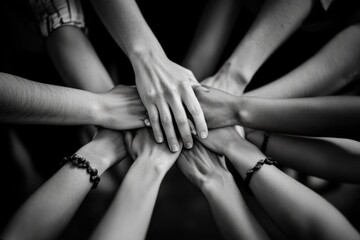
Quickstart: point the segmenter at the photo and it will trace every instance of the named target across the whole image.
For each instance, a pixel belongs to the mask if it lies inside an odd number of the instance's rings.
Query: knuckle
[[[188,120],[185,118],[181,118],[177,120],[177,124],[179,127],[183,127],[187,125],[188,125]]]
[[[151,123],[158,122],[158,116],[156,115],[151,115],[150,114],[149,119]]]
[[[202,109],[198,106],[193,106],[195,105],[191,106],[188,108],[188,110],[192,116],[200,116],[202,111]]]
[[[162,122],[164,126],[168,126],[167,127],[172,125],[172,120],[171,116],[167,116],[169,115],[165,116],[162,118]]]

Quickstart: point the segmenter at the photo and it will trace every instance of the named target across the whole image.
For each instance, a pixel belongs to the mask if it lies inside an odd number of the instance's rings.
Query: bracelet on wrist
[[[246,174],[244,181],[245,187],[248,191],[249,192],[251,193],[250,186],[249,188],[250,182],[250,181],[254,173],[255,172],[259,170],[264,164],[277,166],[277,161],[271,159],[273,158],[269,157],[265,157],[267,158],[258,161],[255,166],[247,171]]]
[[[62,161],[60,162],[60,166],[62,166],[69,162],[75,167],[86,170],[86,171],[90,176],[90,182],[93,184],[92,189],[96,189],[98,184],[100,181],[100,176],[98,175],[98,171],[96,168],[92,168],[90,165],[89,161],[88,161],[84,158],[76,154],[72,154],[74,155],[68,157],[64,157]]]
[[[264,136],[262,144],[260,149],[265,155],[266,151],[268,142],[270,137],[270,133],[268,132],[264,132]]]

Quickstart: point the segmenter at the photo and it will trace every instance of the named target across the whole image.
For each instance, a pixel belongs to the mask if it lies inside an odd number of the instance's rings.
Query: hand
[[[201,84],[209,86],[227,92],[236,96],[238,96],[242,95],[249,81],[244,78],[238,71],[233,71],[231,68],[231,64],[229,63],[225,63],[215,75],[206,79],[201,82]]]
[[[181,151],[174,153],[170,152],[167,147],[164,143],[159,144],[155,142],[151,134],[149,129],[144,128],[137,130],[134,134],[129,131],[125,133],[125,138],[126,146],[128,150],[130,156],[134,159],[147,159],[150,163],[154,165],[162,168],[166,171],[170,169],[178,157]],[[181,149],[182,145],[180,142],[180,151]]]
[[[85,145],[76,153],[90,161],[91,165],[99,170],[99,172],[103,172],[110,167],[117,164],[121,161],[127,156],[127,152],[123,138],[122,132],[106,129],[100,128],[96,133],[92,141]]]
[[[99,117],[100,126],[112,129],[121,130],[126,130],[138,128],[145,127],[144,121],[146,117],[146,110],[139,96],[136,88],[134,87],[122,85],[118,85],[107,93],[97,95],[99,99],[100,103],[100,112],[97,117]]]
[[[243,139],[238,133],[235,128],[236,127],[225,127],[227,128],[222,128],[216,129],[209,131],[209,135],[207,139],[202,139],[198,138],[198,139],[201,143],[210,150],[220,155],[226,155],[227,149],[232,146],[229,146],[235,144],[239,144]]]
[[[176,152],[180,150],[179,144],[174,126],[174,120],[176,124],[185,147],[189,149],[193,146],[193,141],[186,111],[189,112],[196,128],[198,135],[204,138],[207,138],[207,125],[204,117],[203,112],[191,86],[197,82],[192,72],[167,59],[166,57],[143,56],[135,61],[132,61],[135,73],[137,89],[142,100],[147,110],[155,138],[158,143],[162,142],[165,139],[161,130],[160,121],[165,133],[170,150]]]
[[[210,131],[207,139],[202,139],[198,138],[199,141],[206,147],[212,151],[218,154],[227,156],[229,158],[235,154],[237,159],[241,159],[245,162],[251,162],[259,160],[264,156],[259,149],[255,146],[249,142],[244,139],[236,130],[236,126],[234,127],[230,127],[215,129]]]
[[[215,181],[216,182],[221,179],[226,175],[230,174],[227,169],[224,157],[220,157],[207,149],[199,142],[195,142],[194,147],[190,150],[182,152],[178,159],[177,164],[179,168],[185,176],[188,179],[197,187],[202,190]]]
[[[210,87],[205,87],[207,88],[202,87],[194,86],[194,91],[200,103],[204,113],[209,128],[217,128],[229,126],[237,124],[237,115],[238,101],[238,97],[217,89]]]

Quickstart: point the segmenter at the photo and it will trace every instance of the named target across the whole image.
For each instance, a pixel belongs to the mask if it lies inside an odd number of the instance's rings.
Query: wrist
[[[212,174],[210,175],[212,176],[207,176],[205,180],[202,180],[201,185],[199,187],[203,194],[208,198],[208,197],[223,191],[223,189],[227,187],[234,182],[233,176],[232,175],[229,171],[225,170],[220,173]]]
[[[158,43],[156,47],[138,46],[134,46],[130,51],[128,56],[134,68],[140,63],[145,64],[151,63],[153,61],[157,59],[162,59],[167,57],[161,46]]]
[[[235,106],[232,106],[236,109],[234,111],[236,115],[235,117],[238,124],[246,128],[247,126],[248,128],[251,123],[251,121],[250,117],[251,117],[249,109],[250,109],[251,105],[249,102],[249,98],[241,96],[240,95],[237,99]]]
[[[241,62],[240,62],[235,58],[229,58],[222,67],[222,72],[226,73],[230,78],[233,81],[237,82],[237,83],[245,86],[249,83],[251,79],[246,72],[242,67]]]
[[[143,155],[139,155],[133,164],[134,169],[137,171],[141,172],[141,175],[145,175],[154,178],[162,180],[163,178],[171,167],[166,161],[159,158],[155,160],[148,156]]]
[[[98,170],[99,177],[100,176],[110,167],[110,161],[102,154],[101,153],[95,145],[91,142],[85,145],[76,152],[76,154],[84,158],[88,161],[90,162],[90,167],[94,168]]]

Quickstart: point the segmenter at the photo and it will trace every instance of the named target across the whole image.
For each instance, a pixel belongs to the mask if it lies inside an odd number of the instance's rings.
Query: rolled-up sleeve
[[[85,23],[84,16],[80,0],[29,0],[29,2],[37,19],[39,27],[41,34],[46,39],[53,31],[62,26],[74,26],[83,29],[85,28]]]

